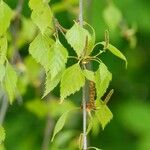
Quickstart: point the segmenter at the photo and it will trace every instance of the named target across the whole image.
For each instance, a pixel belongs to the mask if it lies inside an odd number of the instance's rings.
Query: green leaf
[[[85,82],[85,78],[79,65],[80,64],[75,64],[65,70],[62,77],[61,82],[61,89],[60,94],[62,102],[67,96],[68,96],[75,93],[75,92],[80,90],[80,88],[84,86]]]
[[[0,64],[4,65],[3,64],[5,63],[7,50],[7,40],[6,36],[2,36],[1,38],[0,36]]]
[[[17,75],[14,69],[9,63],[10,62],[7,62],[6,67],[6,71],[4,81],[4,86],[7,92],[9,99],[10,103],[12,104],[13,101],[15,97],[15,93],[17,81]]]
[[[112,75],[107,68],[104,63],[100,63],[99,69],[96,71],[95,76],[96,89],[97,95],[97,99],[99,99],[103,96],[107,89],[111,80],[112,80]]]
[[[107,106],[103,101],[96,100],[96,104],[97,110],[96,109],[95,114],[97,117],[102,126],[103,131],[105,127],[110,121],[113,117],[113,115],[109,108]]]
[[[41,4],[42,6],[43,1],[44,0],[29,0],[29,7],[34,10],[35,9],[37,9]]]
[[[8,5],[2,0],[0,2],[0,35],[3,35],[6,31],[8,28],[9,27],[12,16],[12,11]]]
[[[47,71],[49,70],[50,66],[51,55],[52,51],[51,53],[51,47],[53,43],[54,45],[54,41],[47,36],[46,35],[42,35],[41,32],[33,41],[30,45],[29,50],[29,52],[35,60],[41,64],[45,69]]]
[[[61,71],[53,78],[51,77],[51,73],[49,72],[47,73],[46,78],[46,82],[45,85],[46,83],[45,87],[45,91],[43,97],[43,98],[49,93],[57,86],[61,79],[63,71]]]
[[[110,29],[114,29],[117,28],[122,19],[122,15],[119,9],[112,3],[110,3],[106,8],[103,13],[103,16],[106,23],[110,28]]]
[[[89,80],[95,82],[95,77],[94,72],[86,69],[84,69],[83,72],[84,76]]]
[[[42,2],[38,0],[36,4],[34,5],[31,3],[29,3],[32,10],[33,9],[31,16],[31,17],[33,21],[39,28],[42,33],[44,33],[45,32],[47,28],[51,28],[53,27],[52,22],[52,18],[53,16],[50,8],[48,4],[49,3],[43,2]]]
[[[5,132],[4,128],[0,125],[0,145],[5,139]]]
[[[87,23],[85,23],[84,28],[85,26],[85,30],[86,28],[89,32],[91,36],[92,37],[88,39],[89,41],[88,42],[88,46],[86,52],[86,56],[90,55],[90,54],[92,51],[93,50],[96,39],[95,31],[93,27]]]
[[[68,42],[72,47],[80,58],[81,55],[84,55],[84,50],[86,47],[86,40],[88,37],[88,41],[87,44],[89,44],[89,40],[91,39],[91,36],[87,30],[82,27],[77,23],[75,23],[71,29],[67,31],[66,36],[66,38]],[[87,46],[88,48],[88,45]]]
[[[53,135],[51,141],[53,141],[57,133],[61,131],[65,124],[65,123],[70,111],[68,111],[64,113],[58,120],[55,126]]]
[[[20,32],[21,35],[20,35],[26,43],[27,42],[30,41],[28,42],[32,41],[32,38],[33,40],[37,32],[37,27],[36,26],[31,19],[23,17],[21,19],[22,23],[21,21],[22,25],[22,28]],[[20,40],[22,40],[21,38]]]
[[[64,47],[59,41],[60,40],[56,40],[55,44],[53,45],[51,50],[51,54],[50,58],[52,59],[49,60],[50,66],[51,78],[53,79],[64,67],[65,69],[65,65],[67,61],[68,53],[66,49]]]
[[[5,66],[0,64],[0,82],[2,82],[4,78],[5,74]]]
[[[126,65],[127,68],[127,59],[126,58],[117,48],[110,44],[108,44],[107,49],[116,56],[125,61]],[[103,45],[103,47],[106,43],[104,41],[100,43]]]

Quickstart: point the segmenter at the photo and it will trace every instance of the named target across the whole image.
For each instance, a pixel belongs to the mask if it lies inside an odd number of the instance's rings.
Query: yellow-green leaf
[[[0,145],[5,139],[5,132],[4,128],[0,125]]]
[[[3,35],[6,31],[8,28],[9,27],[12,16],[12,11],[8,5],[2,0],[0,2],[0,35]]]
[[[6,69],[4,81],[4,86],[8,95],[9,100],[12,105],[12,103],[15,97],[16,88],[17,80],[17,75],[14,69],[9,63],[10,62],[7,62],[6,67]]]
[[[35,9],[37,9],[41,4],[42,6],[43,1],[44,0],[29,0],[29,7],[34,10]]]
[[[67,31],[66,36],[66,38],[68,42],[72,47],[80,58],[81,55],[84,55],[87,54],[83,51],[86,49],[86,45],[88,48],[89,41],[91,40],[91,36],[87,30],[82,27],[77,23],[75,23],[71,29]]]
[[[80,90],[80,88],[84,86],[85,82],[85,78],[79,65],[80,64],[75,64],[65,70],[62,77],[61,82],[61,86],[60,84],[61,88],[60,93],[61,99],[62,101],[68,96],[75,93],[75,92]]]
[[[83,71],[84,76],[89,80],[95,82],[95,78],[94,73],[95,72],[85,69]]]
[[[96,115],[101,125],[103,130],[104,130],[105,127],[110,121],[113,117],[113,115],[109,108],[107,106],[103,101],[97,100],[96,99],[96,104],[97,110],[95,111],[95,115]]]
[[[86,55],[85,53],[86,56],[90,55],[94,47],[95,42],[96,38],[95,31],[93,27],[87,23],[85,23],[84,28],[85,26],[85,30],[86,28],[89,32],[91,36],[88,40],[88,45],[86,51]]]
[[[29,3],[31,8],[32,9],[33,9],[31,16],[31,17],[33,21],[39,28],[42,33],[44,33],[45,32],[47,28],[52,28],[53,24],[52,26],[53,22],[52,24],[52,18],[53,16],[50,8],[47,2],[45,2],[38,0],[36,4],[36,1],[34,1],[34,3],[29,2],[31,3]],[[36,5],[33,5],[34,4]]]
[[[3,64],[5,63],[7,50],[7,40],[6,35],[1,37],[0,38],[0,64],[4,65]]]
[[[58,120],[55,126],[53,135],[51,141],[53,141],[57,133],[61,131],[65,124],[65,123],[70,111],[68,111],[64,113]]]
[[[50,61],[49,59],[50,66],[51,78],[53,79],[61,70],[65,68],[65,65],[67,61],[68,53],[66,49],[64,47],[59,41],[60,40],[56,40],[55,44],[52,46],[51,50]]]
[[[107,89],[111,80],[112,80],[112,75],[107,68],[104,63],[100,63],[99,68],[95,73],[95,79],[96,87],[97,99],[99,99],[103,96]]]
[[[60,71],[56,76],[52,78],[51,75],[51,74],[49,71],[46,76],[45,90],[43,97],[44,97],[49,93],[57,86],[61,79],[63,71]]]
[[[126,58],[117,48],[110,44],[108,44],[107,49],[116,56],[125,61],[126,65],[127,68],[127,59]],[[104,41],[100,43],[103,45],[103,47],[106,43]]]
[[[4,78],[5,74],[5,66],[1,64],[0,65],[0,82],[2,82]]]
[[[39,63],[44,67],[46,71],[48,71],[50,67],[51,53],[52,53],[51,51],[51,47],[53,43],[54,45],[54,41],[52,39],[45,35],[42,35],[40,32],[38,35],[33,41],[30,45],[29,50],[29,52],[35,60]]]

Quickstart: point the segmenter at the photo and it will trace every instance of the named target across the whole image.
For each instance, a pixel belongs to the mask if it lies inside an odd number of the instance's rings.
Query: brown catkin
[[[90,81],[89,86],[89,103],[90,109],[95,109],[95,83],[92,81]]]

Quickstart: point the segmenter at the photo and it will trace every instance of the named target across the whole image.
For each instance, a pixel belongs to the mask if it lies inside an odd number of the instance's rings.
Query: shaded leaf
[[[65,70],[62,77],[61,82],[61,90],[60,92],[61,100],[63,100],[68,96],[75,93],[75,92],[80,90],[80,88],[84,86],[85,82],[85,78],[79,65],[80,64],[75,64]]]
[[[126,58],[117,48],[110,44],[108,44],[107,49],[116,56],[125,61],[126,65],[127,68],[127,59]],[[104,46],[105,44],[104,40],[103,42],[100,43]]]
[[[83,71],[84,76],[89,80],[95,82],[95,78],[94,73],[95,72],[85,69]]]
[[[47,36],[46,35],[42,35],[41,32],[33,41],[30,45],[29,50],[29,52],[35,60],[41,64],[45,69],[47,71],[49,70],[50,66],[51,55],[52,51],[51,53],[51,47],[53,43],[54,45],[54,41]]]
[[[17,81],[17,75],[14,69],[9,63],[10,62],[7,62],[6,67],[6,71],[4,81],[4,86],[7,92],[9,99],[10,103],[12,104],[13,101],[15,97],[15,93]]]
[[[104,63],[100,63],[99,68],[95,73],[95,81],[96,85],[97,99],[99,99],[103,96],[107,89],[111,80],[112,80],[112,75],[107,68]]]
[[[5,132],[4,128],[0,125],[0,145],[5,139]]]
[[[87,30],[82,27],[77,23],[75,23],[71,29],[67,31],[66,36],[66,38],[68,42],[73,48],[79,57],[82,55],[84,55],[84,50],[86,46],[86,41],[87,37],[88,39],[87,45],[91,39],[91,36]]]
[[[2,0],[0,2],[0,35],[3,35],[6,31],[8,28],[9,27],[12,16],[12,11],[8,5]]]
[[[103,131],[105,127],[110,121],[113,117],[113,115],[107,106],[103,101],[96,100],[96,106],[98,110],[95,111],[95,114],[97,117],[102,126]]]

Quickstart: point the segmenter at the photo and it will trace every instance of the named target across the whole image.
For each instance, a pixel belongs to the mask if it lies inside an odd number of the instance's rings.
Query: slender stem
[[[79,20],[80,26],[83,26],[83,0],[79,0]]]
[[[82,98],[83,112],[82,111],[83,115],[83,150],[87,150],[87,137],[86,133],[87,119],[86,104],[86,83],[82,90],[82,95],[83,93]],[[83,26],[83,0],[79,0],[79,20],[80,26]]]
[[[2,101],[2,103],[0,111],[0,125],[2,125],[5,118],[6,113],[8,106],[8,100],[6,95],[4,95]]]

